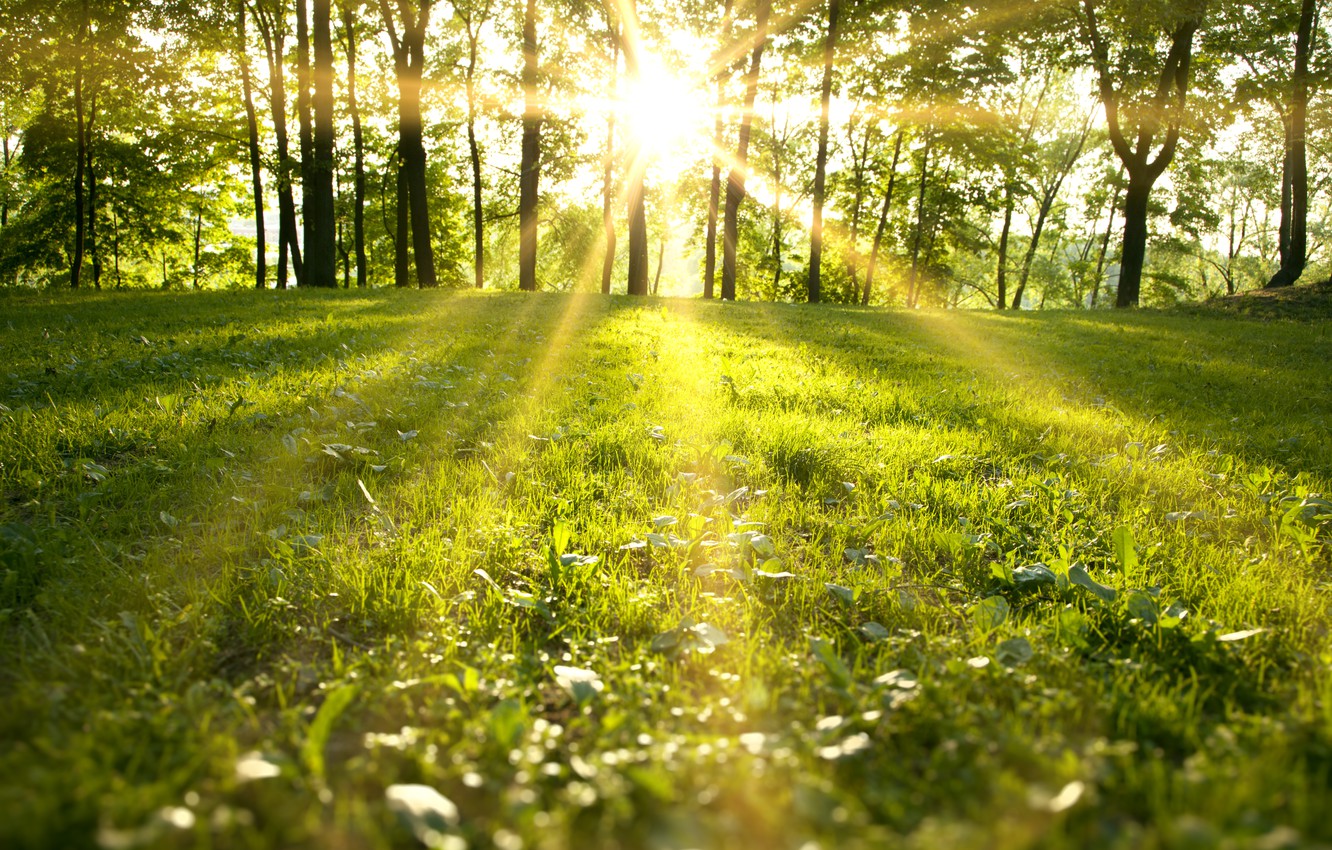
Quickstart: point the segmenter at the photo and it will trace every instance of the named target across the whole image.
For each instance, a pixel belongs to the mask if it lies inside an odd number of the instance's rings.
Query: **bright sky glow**
[[[710,117],[705,94],[687,80],[675,75],[656,57],[647,55],[642,63],[640,78],[636,81],[627,81],[620,107],[630,131],[643,146],[644,155],[651,159],[668,159],[691,155],[690,147],[701,134],[710,134]]]

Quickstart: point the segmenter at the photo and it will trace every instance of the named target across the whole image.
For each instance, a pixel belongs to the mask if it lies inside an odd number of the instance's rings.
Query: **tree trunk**
[[[337,248],[333,182],[334,158],[333,52],[331,38],[331,0],[313,0],[312,8],[311,35],[313,50],[313,90],[311,102],[313,117],[312,159],[307,174],[311,184],[307,197],[312,206],[305,211],[309,238],[306,253],[307,277],[310,285],[328,288],[337,287],[336,254]]]
[[[1121,308],[1135,306],[1139,303],[1141,280],[1148,234],[1148,206],[1152,184],[1141,174],[1130,171],[1124,206],[1124,232],[1120,263],[1120,270],[1116,301],[1116,306]]]
[[[1313,24],[1317,6],[1316,0],[1303,0],[1296,41],[1295,65],[1292,80],[1292,91],[1285,128],[1281,221],[1280,267],[1267,284],[1267,289],[1292,285],[1300,278],[1305,268],[1307,249],[1308,182],[1307,161],[1306,119],[1309,94],[1308,77],[1313,35]]]
[[[396,167],[395,177],[396,189],[394,246],[395,252],[395,286],[401,288],[409,287],[411,274],[409,199],[410,192],[408,175],[400,145],[395,161]]]
[[[1129,143],[1120,115],[1120,94],[1116,92],[1110,74],[1109,52],[1100,35],[1093,0],[1082,0],[1101,101],[1106,112],[1108,134],[1113,148],[1128,174],[1129,182],[1124,209],[1125,225],[1118,293],[1116,307],[1130,307],[1138,304],[1148,231],[1148,202],[1153,185],[1169,166],[1175,154],[1180,135],[1188,87],[1194,36],[1203,22],[1199,19],[1184,20],[1175,28],[1153,100],[1154,108],[1141,113],[1137,120],[1133,144]],[[1161,124],[1165,122],[1165,135],[1155,159],[1150,158]]]
[[[427,174],[420,100],[424,59],[424,42],[432,4],[429,0],[421,0],[415,18],[404,13],[403,28],[400,38],[386,0],[380,0],[381,13],[389,33],[399,93],[398,108],[399,129],[398,232],[395,247],[395,283],[400,286],[409,285],[406,267],[406,222],[410,220],[411,248],[419,288],[434,288],[437,280],[430,229]]]
[[[312,248],[316,240],[313,233],[315,200],[314,195],[315,178],[313,172],[314,163],[311,94],[310,39],[308,21],[308,0],[295,0],[297,49],[296,54],[296,100],[297,106],[299,163],[302,203],[301,208],[302,242],[305,261],[303,270],[298,275],[298,285],[311,285],[311,260]]]
[[[826,174],[828,146],[830,102],[833,77],[840,8],[839,0],[828,0],[828,26],[823,52],[823,75],[821,85],[821,109],[813,193],[813,215],[810,235],[811,245],[807,283],[809,303],[818,303],[821,299],[821,259],[823,247],[823,209],[826,198]]]
[[[11,149],[8,132],[4,128],[0,128],[0,143],[3,149],[3,173],[7,177],[10,169],[13,153]],[[10,200],[8,185],[0,186],[0,228],[7,227],[8,223],[9,204]]]
[[[474,285],[478,290],[484,287],[485,264],[484,249],[484,221],[482,197],[481,157],[476,133],[477,105],[475,76],[478,59],[479,24],[468,18],[465,22],[468,47],[468,63],[465,80],[465,89],[467,104],[467,137],[472,176],[473,202]]]
[[[1106,228],[1099,250],[1096,270],[1093,280],[1093,286],[1089,306],[1094,308],[1098,298],[1110,241],[1112,236],[1114,224],[1114,217],[1118,204],[1120,189],[1117,178],[1114,192],[1113,192],[1108,213]]]
[[[1016,201],[1014,187],[1010,181],[1005,188],[1005,198],[1004,217],[998,249],[998,263],[996,279],[997,285],[997,298],[996,309],[1003,311],[1007,306],[1007,273],[1008,249],[1012,220]],[[1020,309],[1021,293],[1016,293],[1014,299],[1014,309]]]
[[[745,78],[746,88],[735,163],[728,172],[723,229],[723,265],[722,300],[734,300],[736,296],[736,270],[738,231],[738,209],[745,196],[745,182],[748,163],[748,151],[762,55],[766,46],[768,22],[771,9],[771,0],[758,0],[754,45],[750,65]]]
[[[628,208],[628,230],[629,246],[627,292],[631,295],[648,295],[648,238],[645,213],[644,176],[647,164],[638,132],[631,132],[626,150],[626,193]],[[640,81],[640,33],[635,0],[631,0],[623,6],[624,22],[624,49],[626,74],[632,85]]]
[[[1018,285],[1014,293],[1013,309],[1020,309],[1022,298],[1029,276],[1033,261],[1039,245],[1045,223],[1065,180],[1082,154],[1091,130],[1094,113],[1089,111],[1078,139],[1067,149],[1053,180],[1044,189],[1030,244],[1024,258]],[[1044,305],[1045,295],[1043,291],[1041,304]]]
[[[717,103],[715,116],[712,158],[713,162],[709,192],[705,246],[704,290],[702,295],[706,299],[713,299],[715,292],[717,220],[719,208],[724,127],[722,115],[726,102],[726,85],[730,77],[729,51],[732,27],[733,0],[725,0],[720,41],[720,50],[715,79],[717,87]]]
[[[83,261],[85,216],[84,205],[84,173],[87,145],[83,98],[83,58],[82,51],[84,39],[88,26],[88,11],[86,0],[82,7],[83,15],[77,32],[75,44],[74,97],[76,124],[76,140],[75,173],[73,182],[75,234],[71,262],[70,286],[76,290],[80,285],[80,278]]]
[[[933,139],[927,136],[925,146],[922,151],[922,158],[917,211],[917,226],[912,251],[912,258],[907,297],[907,306],[914,308],[918,299],[917,288],[919,260],[925,225],[925,203],[929,172],[929,157]]]
[[[614,223],[614,157],[615,111],[612,107],[607,113],[607,133],[603,167],[603,229],[605,241],[602,270],[601,293],[610,294],[616,247],[616,235]],[[620,34],[618,28],[612,24],[610,35],[612,45],[611,80],[611,101],[615,102],[618,92],[618,73]]]
[[[300,249],[296,233],[295,207],[291,183],[293,164],[290,157],[286,105],[285,76],[284,24],[280,16],[268,17],[261,6],[256,5],[256,21],[264,41],[271,88],[270,102],[275,132],[279,213],[278,264],[276,283],[278,289],[286,289],[288,285],[288,256],[297,281],[303,273]]]
[[[201,252],[202,218],[202,203],[196,206],[196,213],[194,226],[193,245],[192,288],[197,291],[200,287],[200,280],[201,270],[200,266]]]
[[[364,162],[364,143],[356,87],[356,37],[354,8],[348,3],[343,6],[343,20],[347,43],[348,73],[347,77],[348,95],[348,106],[352,123],[354,152],[353,240],[356,259],[356,284],[359,289],[368,286],[368,264],[365,250],[364,213],[366,185]]]
[[[111,212],[112,228],[113,265],[116,281],[116,285],[117,289],[121,288],[123,284],[120,267],[120,251],[119,228],[119,222],[113,205]]]
[[[256,233],[256,289],[266,288],[266,241],[262,179],[262,168],[256,111],[254,106],[246,32],[245,13],[245,0],[238,0],[237,5],[237,25],[238,55],[242,85],[242,92],[247,124],[247,144],[251,174]]]
[[[660,238],[656,272],[654,278],[651,292],[653,296],[658,295],[661,276],[664,263],[664,251],[666,243],[666,235],[662,234]]]
[[[97,180],[94,168],[93,147],[93,138],[96,115],[96,94],[89,99],[89,106],[85,130],[85,152],[86,162],[85,171],[87,179],[87,214],[86,249],[91,261],[93,284],[95,289],[100,290],[102,263],[96,233],[97,203]]]
[[[538,215],[540,160],[540,137],[542,114],[538,101],[538,53],[535,0],[526,0],[523,28],[523,58],[522,81],[525,102],[523,115],[519,188],[519,289],[525,291],[537,291],[536,271],[538,248]]]
[[[783,160],[782,156],[785,146],[786,137],[785,128],[782,139],[778,140],[776,132],[775,104],[770,121],[773,142],[771,154],[772,158],[772,173],[774,190],[773,213],[773,228],[772,239],[774,268],[772,285],[774,298],[779,294],[782,274],[783,253],[782,249],[783,239],[782,214]]]
[[[875,273],[882,242],[891,206],[903,139],[902,132],[898,129],[895,141],[893,159],[890,169],[889,183],[884,195],[884,199],[878,220],[870,257],[866,272],[866,277],[861,304],[866,306],[870,304]]]

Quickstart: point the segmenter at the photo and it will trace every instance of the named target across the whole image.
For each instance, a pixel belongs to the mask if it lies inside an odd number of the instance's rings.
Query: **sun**
[[[656,56],[644,56],[637,79],[628,79],[620,101],[620,110],[624,117],[630,134],[642,146],[644,156],[655,159],[669,159],[686,156],[688,146],[702,135],[709,116],[704,93],[692,81],[672,73]]]

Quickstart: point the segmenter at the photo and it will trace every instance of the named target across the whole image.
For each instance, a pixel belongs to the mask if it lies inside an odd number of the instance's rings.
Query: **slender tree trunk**
[[[256,111],[254,105],[246,31],[245,12],[245,0],[237,0],[237,46],[242,85],[242,92],[247,124],[247,140],[255,217],[256,239],[256,289],[266,288],[266,241],[262,179],[262,168]]]
[[[782,250],[783,238],[782,216],[783,184],[783,159],[782,155],[786,136],[785,131],[780,143],[776,136],[775,108],[770,123],[773,138],[772,154],[772,173],[774,190],[772,247],[774,267],[773,274],[773,293],[775,299],[780,291],[780,283],[782,275],[783,254]]]
[[[826,197],[826,175],[828,147],[830,104],[840,9],[839,0],[828,0],[828,26],[823,52],[823,75],[821,85],[821,109],[813,193],[813,215],[810,235],[811,241],[808,276],[808,303],[818,303],[821,299],[821,260],[823,248],[823,210]]]
[[[866,190],[866,175],[872,140],[877,127],[873,122],[865,123],[863,142],[858,146],[853,132],[848,131],[848,142],[852,152],[852,202],[849,226],[849,248],[845,259],[853,300],[859,300],[862,290],[857,278],[860,257],[859,250],[860,227]]]
[[[290,155],[285,84],[285,24],[280,14],[269,17],[264,11],[262,6],[256,5],[256,21],[265,44],[271,90],[270,103],[274,126],[277,160],[277,184],[279,213],[278,264],[276,283],[278,289],[286,289],[288,285],[288,257],[297,280],[301,278],[303,270],[296,228],[295,208],[291,182],[293,165]]]
[[[401,288],[409,287],[411,282],[410,226],[409,197],[410,191],[408,174],[400,146],[396,161],[395,179],[396,183],[395,224],[395,286]]]
[[[1007,308],[1007,273],[1009,238],[1016,200],[1014,188],[1011,179],[1005,188],[1005,195],[1004,218],[998,248],[997,289],[997,299],[996,308],[1001,311]],[[1016,293],[1014,299],[1014,309],[1020,308],[1021,293]]]
[[[538,216],[540,161],[540,140],[542,111],[538,103],[538,47],[536,31],[536,0],[526,0],[523,28],[523,58],[522,81],[525,102],[523,118],[519,185],[519,289],[525,291],[537,291],[536,271],[538,250]]]
[[[1044,189],[1029,246],[1024,258],[1018,285],[1015,291],[1013,309],[1020,309],[1033,261],[1041,239],[1045,223],[1065,180],[1082,154],[1090,134],[1094,112],[1088,112],[1082,130],[1075,143],[1068,147],[1052,180]],[[1045,295],[1043,291],[1041,303],[1043,307]]]
[[[758,0],[754,45],[749,68],[746,74],[744,103],[739,132],[736,161],[728,173],[723,226],[723,277],[721,298],[725,300],[734,300],[736,296],[738,225],[738,210],[745,196],[745,182],[748,165],[748,152],[762,56],[766,46],[768,23],[771,10],[771,0]]]
[[[603,294],[610,294],[616,247],[616,235],[614,223],[614,157],[615,109],[608,109],[606,144],[603,163],[603,228],[605,243],[602,269],[601,290]],[[612,44],[611,81],[611,100],[614,104],[618,94],[618,74],[620,33],[617,27],[612,24],[610,35]]]
[[[10,144],[8,128],[0,127],[0,141],[3,147],[3,164],[4,174],[7,178],[11,166],[12,152]],[[8,223],[9,204],[10,200],[8,185],[0,187],[0,228],[7,227]]]
[[[337,237],[338,251],[342,261],[342,287],[349,290],[351,286],[350,254],[352,253],[347,249],[345,242],[345,227],[343,221],[337,221]]]
[[[343,6],[343,21],[347,42],[348,70],[347,74],[348,106],[352,123],[354,155],[353,241],[356,258],[356,284],[359,289],[368,286],[368,266],[365,248],[364,215],[366,184],[364,161],[364,142],[356,86],[356,51],[357,47],[354,8],[348,3]]]
[[[1292,80],[1292,92],[1285,129],[1285,152],[1283,170],[1280,267],[1267,284],[1267,289],[1293,285],[1304,272],[1307,252],[1308,179],[1307,166],[1306,118],[1309,95],[1308,77],[1313,38],[1313,26],[1318,0],[1303,0],[1296,41],[1295,65]]]
[[[635,132],[630,134],[626,154],[626,193],[628,209],[628,230],[629,246],[627,292],[631,295],[648,295],[648,239],[645,210],[644,177],[647,164],[639,134]],[[623,6],[624,19],[624,49],[626,74],[632,84],[640,81],[640,35],[635,0],[631,0]]]
[[[97,109],[96,94],[89,98],[89,106],[85,131],[85,147],[87,187],[87,209],[88,221],[86,235],[86,247],[91,263],[92,275],[94,288],[100,290],[102,265],[96,228],[98,194],[97,189],[98,183],[94,167],[93,140]]]
[[[1120,195],[1119,179],[1117,179],[1108,211],[1106,229],[1100,245],[1090,301],[1090,306],[1095,307],[1099,294],[1110,242],[1114,227],[1114,218]]]
[[[196,213],[194,225],[193,246],[192,288],[197,291],[200,287],[201,267],[200,263],[201,257],[202,211],[201,201],[196,207]]]
[[[84,0],[81,19],[75,42],[74,98],[76,124],[76,141],[75,172],[73,184],[75,233],[71,264],[71,289],[79,288],[83,261],[85,217],[84,204],[84,173],[87,144],[83,98],[83,45],[88,25],[88,0]]]
[[[888,219],[892,201],[903,139],[900,129],[895,135],[894,151],[889,180],[877,224],[866,275],[861,305],[869,306],[871,299],[874,279],[880,250]]]
[[[722,146],[724,139],[723,111],[726,104],[726,85],[730,77],[731,58],[728,54],[732,29],[733,0],[725,0],[721,32],[719,58],[716,71],[717,103],[715,116],[712,158],[713,162],[709,194],[705,246],[704,299],[713,299],[715,292],[716,260],[716,241],[722,166]]]
[[[123,284],[120,267],[120,255],[119,226],[118,217],[113,206],[111,210],[113,265],[116,281],[116,289],[121,288]]]
[[[929,159],[933,139],[927,136],[925,145],[922,151],[922,158],[917,210],[917,226],[912,251],[912,258],[907,297],[907,306],[914,308],[918,299],[917,286],[920,255],[925,226],[925,204],[929,173]]]
[[[666,235],[662,234],[660,238],[656,272],[654,278],[652,288],[652,295],[655,296],[659,294],[659,288],[662,271],[664,263],[664,251],[666,243]]]
[[[313,131],[310,166],[305,170],[311,184],[306,196],[310,205],[306,212],[308,238],[306,254],[307,276],[310,285],[328,288],[337,288],[337,246],[333,180],[334,176],[334,140],[333,54],[331,35],[331,0],[312,0],[311,37],[313,56],[311,109],[313,113]]]
[[[469,18],[465,20],[468,48],[468,63],[465,79],[465,89],[467,104],[467,132],[469,155],[472,175],[473,207],[474,284],[477,289],[483,289],[485,276],[484,233],[484,219],[482,197],[481,157],[476,133],[477,105],[475,78],[478,56],[479,29],[481,25]]]
[[[296,101],[297,105],[299,164],[302,203],[301,208],[302,242],[305,261],[303,269],[298,275],[298,283],[303,286],[311,285],[311,255],[316,247],[322,249],[313,233],[316,202],[314,198],[315,190],[311,88],[310,36],[309,32],[307,0],[295,0],[297,49],[296,54]]]
[[[395,283],[407,286],[404,215],[410,220],[411,248],[419,288],[434,288],[437,281],[430,229],[427,174],[420,100],[424,59],[424,43],[431,7],[429,0],[421,0],[415,18],[405,15],[400,39],[386,0],[380,0],[381,13],[388,27],[399,91],[398,115],[399,119],[398,242],[394,249],[398,267],[395,271]]]

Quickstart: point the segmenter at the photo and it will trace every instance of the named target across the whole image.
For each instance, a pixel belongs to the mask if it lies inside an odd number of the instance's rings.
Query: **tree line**
[[[1325,230],[1331,160],[1324,148],[1328,67],[1320,0],[1271,0],[1262,4],[1195,0],[979,0],[968,5],[932,0],[349,0],[0,0],[0,136],[0,280],[11,286],[455,286],[659,291],[669,252],[673,287],[706,297],[1016,307],[1150,304],[1296,282],[1328,270]],[[686,86],[693,99],[643,103],[667,76]],[[667,151],[653,147],[664,120],[695,126]],[[635,124],[638,111],[674,112]]]

